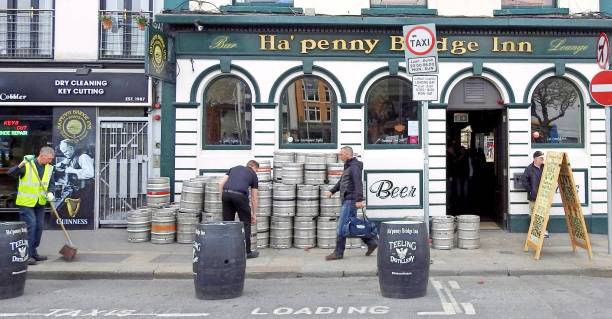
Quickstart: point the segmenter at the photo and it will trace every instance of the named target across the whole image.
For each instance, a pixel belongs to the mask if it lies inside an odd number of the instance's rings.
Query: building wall
[[[98,59],[99,17],[99,1],[95,0],[65,0],[63,1],[55,1],[55,60],[61,61],[78,60],[89,61]]]

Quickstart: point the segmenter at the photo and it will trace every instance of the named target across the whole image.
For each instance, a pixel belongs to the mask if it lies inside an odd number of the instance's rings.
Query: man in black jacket
[[[337,226],[337,235],[336,246],[334,252],[324,258],[327,260],[333,260],[342,259],[346,243],[346,238],[342,234],[342,226],[347,223],[350,217],[355,217],[357,213],[357,208],[364,208],[364,203],[362,177],[363,163],[354,158],[352,147],[345,146],[340,149],[339,156],[344,163],[344,171],[340,180],[327,194],[328,197],[339,191],[342,202],[340,217]],[[365,256],[370,256],[378,246],[376,238],[362,238],[363,242],[369,246]]]
[[[522,185],[527,191],[528,198],[529,204],[529,211],[530,217],[533,213],[533,211],[537,197],[538,191],[539,186],[543,170],[544,162],[544,153],[540,151],[536,151],[533,155],[533,162],[525,168],[523,175],[521,177],[520,181]],[[547,230],[544,237],[550,237]]]

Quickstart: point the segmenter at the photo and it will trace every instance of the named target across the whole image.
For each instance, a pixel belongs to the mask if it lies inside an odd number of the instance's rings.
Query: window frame
[[[394,75],[388,74],[381,77],[372,82],[372,83],[368,88],[365,93],[363,112],[364,112],[363,119],[364,117],[364,139],[363,141],[364,149],[421,149],[423,144],[422,143],[423,136],[422,127],[422,108],[419,101],[411,100],[417,103],[417,117],[419,124],[418,126],[419,134],[418,144],[373,144],[368,142],[368,108],[370,93],[373,87],[378,83],[384,80],[393,78],[397,78],[404,81],[409,82],[412,86],[412,82],[409,79],[399,75]]]
[[[552,5],[534,6],[514,6],[504,5],[502,2],[501,7],[503,9],[530,9],[549,8],[558,8],[558,0],[552,0]]]
[[[534,6],[508,6],[502,5],[500,10],[493,10],[493,15],[496,16],[537,15],[546,15],[550,14],[557,15],[569,15],[569,8],[563,8],[559,7],[559,0],[553,0],[553,6],[544,6],[540,7]]]
[[[332,85],[332,82],[318,75],[312,74],[303,74],[291,78],[284,86],[280,92],[278,104],[278,124],[277,126],[279,131],[278,140],[279,149],[337,149],[338,141],[338,112],[340,101],[337,93],[335,89]],[[289,86],[294,83],[305,78],[309,78],[311,77],[323,82],[329,89],[331,94],[333,94],[335,98],[335,106],[329,101],[321,102],[323,101],[318,101],[318,103],[324,103],[329,104],[328,110],[330,108],[332,116],[330,121],[319,121],[324,124],[328,123],[331,125],[332,131],[331,137],[332,141],[329,143],[295,144],[297,143],[287,143],[283,141],[283,135],[282,98]],[[322,114],[319,108],[319,115],[321,118]]]
[[[370,8],[428,8],[428,0],[425,0],[425,4],[424,5],[416,4],[372,4],[372,0],[370,0]]]
[[[98,46],[97,50],[98,60],[120,60],[125,61],[143,60],[146,55],[146,40],[147,32],[145,28],[143,35],[144,48],[143,55],[144,56],[132,55],[131,52],[132,45],[135,43],[133,39],[139,37],[131,32],[123,32],[122,39],[121,55],[102,55],[104,36],[110,31],[104,30],[100,22],[98,22]],[[133,22],[134,17],[141,14],[147,17],[149,22],[152,22],[154,17],[154,0],[148,0],[149,10],[147,11],[136,11],[133,9],[135,0],[124,0],[123,7],[124,12],[129,13],[129,21]],[[107,8],[109,0],[99,0],[99,6],[98,16],[99,18],[102,14],[122,12],[118,8],[117,11],[109,10]],[[133,30],[132,22],[130,24]]]
[[[202,136],[201,138],[202,144],[201,150],[252,150],[254,132],[253,127],[254,120],[253,115],[254,104],[253,99],[253,88],[249,84],[249,82],[237,74],[230,73],[226,74],[220,74],[212,79],[206,86],[202,95],[202,108],[201,115],[202,124],[199,126],[202,130]],[[251,142],[247,145],[234,145],[212,144],[207,144],[207,138],[208,134],[207,127],[206,104],[207,96],[212,85],[224,78],[234,78],[243,82],[249,89],[251,96],[251,129],[250,136]]]
[[[553,149],[571,149],[584,148],[585,144],[585,101],[583,93],[579,86],[569,78],[561,76],[551,75],[541,79],[535,84],[531,93],[529,102],[530,104],[529,108],[530,112],[530,121],[529,138],[532,148]],[[572,85],[578,94],[579,101],[580,123],[580,143],[541,143],[533,142],[531,137],[532,135],[531,123],[532,117],[531,112],[533,105],[533,94],[538,86],[545,81],[552,78],[556,78],[561,79]]]
[[[237,2],[237,0],[232,0],[232,6],[253,6],[274,7],[294,7],[295,0],[290,0],[293,2],[291,3],[277,3],[276,4],[274,0],[271,0],[263,2]]]
[[[56,5],[55,0],[51,0],[51,9],[41,9],[40,3],[32,10],[50,11],[51,13],[50,42],[49,55],[43,55],[39,52],[41,48],[35,48],[38,53],[27,56],[20,56],[15,54],[11,55],[0,55],[0,60],[13,60],[17,59],[38,60],[53,60],[55,57],[55,13]],[[38,42],[40,31],[35,29],[40,21],[40,13],[34,14],[35,11],[31,11],[33,15],[29,31],[30,37],[29,41],[30,45],[27,49],[34,50],[31,45],[34,41]],[[9,17],[13,16],[13,21],[17,21],[18,15],[18,11],[26,11],[31,9],[20,9],[20,0],[6,0],[7,7],[6,12],[8,21]],[[7,51],[10,48],[15,51],[21,49],[17,47],[18,37],[11,38],[7,35],[11,32],[18,34],[15,24],[7,24],[6,29],[7,34],[6,43]],[[32,0],[30,0],[30,7],[32,7]]]

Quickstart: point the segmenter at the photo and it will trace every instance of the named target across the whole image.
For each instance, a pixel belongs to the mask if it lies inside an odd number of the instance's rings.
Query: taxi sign
[[[437,73],[438,69],[438,60],[435,24],[423,24],[421,25],[409,25],[403,26],[403,32],[405,44],[406,45],[405,56],[407,64],[407,69],[409,74],[429,73]]]

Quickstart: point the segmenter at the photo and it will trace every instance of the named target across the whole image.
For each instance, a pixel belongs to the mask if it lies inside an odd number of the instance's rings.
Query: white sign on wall
[[[422,170],[367,170],[364,172],[366,184],[366,192],[364,195],[366,198],[366,205],[368,209],[397,209],[414,208],[419,209],[423,207],[422,196],[423,174]]]
[[[437,90],[438,86],[438,77],[435,75],[414,75],[412,79],[413,79],[413,100],[418,101],[434,101],[438,99],[438,94]]]

